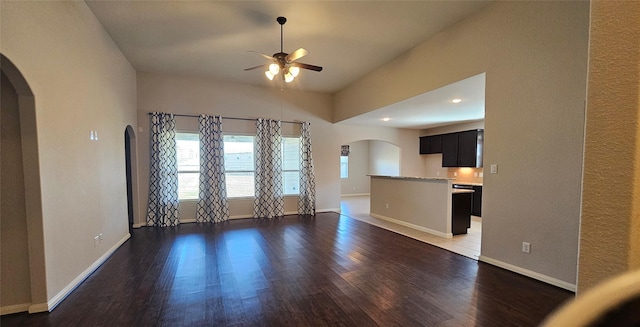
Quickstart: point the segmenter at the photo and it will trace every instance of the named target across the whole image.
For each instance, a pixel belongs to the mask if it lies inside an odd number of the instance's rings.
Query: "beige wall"
[[[128,236],[126,190],[124,163],[124,132],[127,125],[136,126],[136,96],[135,71],[109,37],[84,2],[41,2],[3,1],[1,13],[1,52],[15,64],[31,88],[34,96],[40,181],[42,200],[44,255],[46,266],[46,302],[58,299],[72,282],[121,240]],[[99,141],[89,141],[90,129],[99,132]],[[93,237],[103,233],[103,241],[95,248]],[[39,307],[48,308],[48,303],[33,303]]]
[[[369,141],[369,174],[391,176],[399,176],[400,166],[400,148],[397,146],[386,142],[375,140]]]
[[[584,176],[583,181],[584,192],[582,206],[582,219],[580,235],[580,250],[578,284],[579,293],[608,278],[629,270],[640,269],[640,3],[635,1],[621,2],[594,1],[591,5],[591,27],[589,54],[589,66]]]
[[[495,2],[479,13],[446,30],[364,77],[336,95],[334,119],[338,121],[388,105],[482,72],[486,72],[485,137],[484,165],[499,164],[498,174],[484,175],[482,259],[504,267],[540,277],[567,288],[575,287],[576,281],[581,188],[581,179],[589,13],[589,2],[518,2]],[[522,241],[531,242],[531,254],[521,252]]]
[[[367,141],[358,141],[349,144],[350,148],[348,171],[348,178],[341,179],[341,195],[358,194],[368,194],[370,191],[370,183],[368,175],[369,173],[369,145],[370,141],[366,140]]]
[[[1,138],[0,150],[1,154],[0,173],[1,187],[0,234],[1,248],[0,275],[2,292],[0,292],[0,307],[23,305],[23,308],[31,303],[30,277],[25,192],[19,106],[18,95],[7,77],[2,72],[0,81],[1,93],[0,97],[1,113],[0,124]]]
[[[407,226],[443,237],[452,238],[451,223],[452,206],[451,182],[445,179],[427,180],[408,178],[395,178],[371,176],[371,198],[370,211],[372,216]]]

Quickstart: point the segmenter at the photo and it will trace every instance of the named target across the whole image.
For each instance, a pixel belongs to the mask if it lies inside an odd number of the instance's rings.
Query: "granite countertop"
[[[483,183],[466,182],[459,182],[454,180],[453,182],[452,180],[452,184],[464,185],[479,186],[483,186]]]
[[[448,181],[453,181],[456,179],[454,178],[432,177],[422,177],[402,176],[395,176],[375,175],[366,175],[372,177],[377,177],[395,179],[417,180],[423,180],[427,181],[429,180]]]
[[[457,189],[453,188],[452,190],[452,194],[470,193],[474,193],[475,191],[471,189]]]

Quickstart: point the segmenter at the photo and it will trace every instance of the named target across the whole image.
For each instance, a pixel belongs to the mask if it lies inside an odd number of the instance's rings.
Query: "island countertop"
[[[367,175],[367,176],[379,178],[401,179],[408,180],[415,180],[436,181],[454,181],[455,179],[456,178],[435,177],[427,177],[407,176],[396,176],[376,175]]]

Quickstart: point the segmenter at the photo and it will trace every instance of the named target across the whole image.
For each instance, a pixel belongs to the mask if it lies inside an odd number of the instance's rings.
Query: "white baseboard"
[[[316,213],[331,212],[341,213],[340,212],[340,208],[330,208],[326,209],[322,209],[316,210]],[[254,218],[253,215],[234,215],[229,217],[229,220],[241,219]],[[197,219],[193,218],[189,218],[191,219],[180,219],[180,223],[195,223]],[[146,222],[142,223],[137,223],[133,225],[133,228],[137,229],[138,228],[147,227],[147,226]],[[298,215],[297,211],[291,211],[289,212],[285,212],[284,215]]]
[[[5,315],[17,313],[22,312],[28,312],[30,305],[31,307],[31,303],[24,303],[22,304],[9,305],[0,307],[0,315]]]
[[[441,237],[446,238],[452,238],[454,234],[450,233],[445,233],[435,230],[403,221],[373,213],[368,214],[372,217],[384,220],[400,225],[421,231]]]
[[[46,310],[42,310],[41,304],[30,306],[29,313],[51,311],[67,297],[72,292],[100,266],[125,242],[132,236],[128,233],[104,254],[70,283],[57,294],[47,302]]]
[[[542,274],[523,268],[498,260],[481,255],[480,254],[478,260],[513,272],[535,279],[573,292],[577,291],[576,290],[576,285]]]

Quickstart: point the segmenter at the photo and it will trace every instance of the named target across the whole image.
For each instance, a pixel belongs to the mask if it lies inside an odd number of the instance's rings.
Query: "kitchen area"
[[[482,177],[482,160],[484,133],[483,128],[449,133],[429,135],[420,137],[420,155],[437,155],[441,161],[440,167],[447,170],[446,175],[425,177],[389,176],[371,175],[370,208],[371,216],[446,238],[451,238],[456,235],[466,234],[471,226],[471,217],[475,216],[478,221],[481,217]]]
[[[434,133],[420,137],[420,157],[423,161],[426,173],[421,177],[403,176],[388,176],[371,172],[367,175],[370,182],[370,193],[365,195],[344,196],[341,209],[344,214],[369,223],[431,244],[477,260],[480,253],[482,222],[482,190],[483,182],[482,153],[484,142],[484,132],[482,122],[437,128]]]

